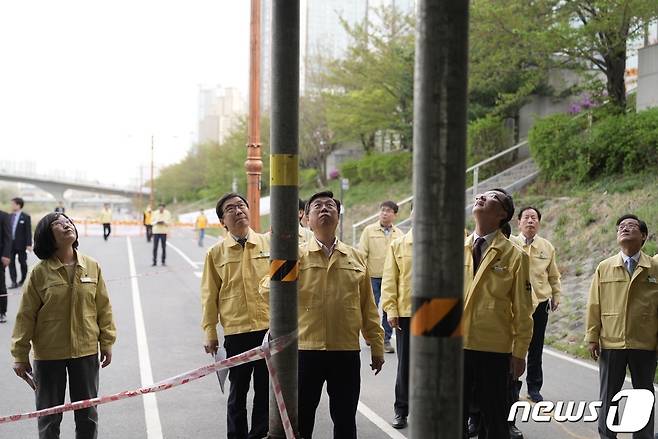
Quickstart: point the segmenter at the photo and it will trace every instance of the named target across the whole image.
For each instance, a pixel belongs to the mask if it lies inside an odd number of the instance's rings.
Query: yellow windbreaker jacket
[[[552,298],[555,299],[559,297],[561,293],[560,273],[557,267],[554,247],[548,240],[536,235],[533,241],[530,245],[526,245],[524,236],[521,234],[514,236],[510,239],[521,247],[529,256],[530,272],[530,282],[532,286],[534,305]]]
[[[35,360],[56,360],[82,357],[98,353],[99,343],[101,351],[112,347],[116,339],[116,329],[113,320],[112,309],[99,264],[90,257],[77,252],[77,264],[72,284],[70,281],[65,266],[55,257],[41,261],[34,266],[24,286],[12,336],[11,353],[15,362],[28,362],[31,342]]]
[[[259,293],[258,285],[260,280],[269,273],[269,237],[250,230],[244,249],[228,233],[226,239],[212,247],[206,255],[201,285],[202,324],[207,340],[218,340],[216,326],[220,321],[226,335],[230,335],[267,329],[269,325],[269,301]]]
[[[533,327],[532,314],[533,310],[531,287],[528,277],[529,266],[528,255],[498,231],[483,255],[478,272],[474,277],[472,256],[473,234],[466,238],[464,249],[464,309],[463,322],[464,348],[473,350],[504,353],[511,353],[518,358],[525,358],[532,335]]]
[[[598,342],[603,349],[628,349],[657,350],[658,343],[658,260],[653,260],[642,251],[639,262],[631,278],[624,264],[622,256],[618,254],[603,261],[598,266],[593,277],[587,307],[586,342]]]
[[[393,225],[389,235],[385,234],[379,222],[376,222],[365,227],[361,235],[358,248],[363,254],[367,263],[368,272],[372,278],[381,278],[383,273],[386,254],[390,243],[403,235],[402,231]]]
[[[151,218],[152,224],[152,234],[168,234],[168,229],[171,224],[172,220],[171,213],[166,209],[161,213],[159,209],[152,212]],[[159,224],[157,223],[162,222]]]
[[[355,249],[338,240],[330,259],[326,257],[314,238],[300,247],[298,312],[299,316],[299,350],[326,350],[330,351],[343,350],[360,350],[359,332],[363,333],[365,339],[370,343],[372,354],[376,356],[383,356],[383,330],[373,296],[370,279],[362,255]],[[269,282],[262,282],[260,286],[269,287]]]
[[[386,312],[388,317],[411,317],[412,266],[413,244],[413,238],[412,229],[408,233],[392,242],[388,249],[383,274],[381,291],[382,295],[382,309]]]

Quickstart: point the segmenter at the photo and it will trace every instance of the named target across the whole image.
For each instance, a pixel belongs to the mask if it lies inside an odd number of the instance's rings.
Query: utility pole
[[[152,134],[151,139],[151,153],[150,176],[150,187],[149,202],[151,206],[152,209],[154,209],[154,153],[154,137]]]
[[[276,338],[296,331],[298,326],[297,314],[298,240],[298,173],[299,163],[298,128],[299,106],[299,27],[300,9],[299,0],[272,0],[272,66],[271,125],[270,132],[271,146],[270,169],[271,218],[272,234],[271,238],[270,329],[272,337]],[[297,436],[298,428],[298,345],[296,340],[272,359],[277,372],[292,428]],[[271,389],[270,394],[269,438],[282,439],[286,437],[274,394]]]
[[[467,84],[468,0],[419,0],[417,12],[414,93],[414,231],[411,336],[410,399],[410,439],[456,439],[462,437],[463,346],[461,328],[463,305],[463,246]]]
[[[260,35],[261,7],[260,0],[251,0],[250,45],[249,111],[248,128],[247,159],[245,163],[247,178],[247,198],[251,215],[251,228],[258,232],[260,228],[260,194],[262,166],[260,136]]]

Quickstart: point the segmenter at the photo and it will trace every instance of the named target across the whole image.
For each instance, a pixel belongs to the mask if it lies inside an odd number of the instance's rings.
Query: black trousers
[[[269,429],[269,376],[264,359],[231,368],[229,372],[230,389],[227,410],[227,439],[258,439],[266,437]],[[224,346],[229,357],[239,354],[261,345],[266,332],[265,330],[225,336]],[[246,401],[252,375],[254,383],[254,396],[251,420],[251,429],[248,429]],[[156,241],[159,235],[155,233]]]
[[[396,383],[395,384],[395,397],[394,410],[396,415],[408,417],[409,411],[409,406],[408,402],[409,396],[409,377],[410,355],[410,340],[409,333],[410,317],[401,317],[398,319],[400,329],[395,329],[396,335],[396,350],[398,359]]]
[[[107,240],[111,233],[111,224],[109,223],[103,223],[103,234],[104,240]]]
[[[473,398],[479,408],[481,415],[480,439],[509,439],[509,428],[507,420],[509,409],[508,401],[509,390],[510,354],[469,350],[464,349],[463,426],[463,437],[468,439],[468,424],[469,408]]]
[[[7,310],[7,298],[6,294],[7,292],[5,280],[5,267],[0,261],[0,314],[6,314]]]
[[[155,264],[157,261],[158,244],[161,243],[162,249],[162,253],[161,260],[164,264],[166,257],[166,244],[167,234],[153,234],[153,263]]]
[[[312,439],[316,410],[320,400],[324,383],[327,382],[327,392],[329,396],[330,415],[334,425],[333,432],[334,439],[357,439],[356,415],[360,391],[360,353],[356,351],[299,351],[299,392],[298,397],[299,413],[299,431],[302,439]]]
[[[550,305],[550,301],[547,300],[538,304],[533,314],[533,333],[528,352],[527,363],[527,371],[526,380],[528,392],[538,392],[541,390],[543,383],[542,358],[545,334],[547,324]]]
[[[147,242],[151,242],[152,234],[152,225],[145,225],[146,231],[146,238]]]
[[[98,354],[79,358],[60,360],[34,360],[34,377],[37,385],[36,396],[36,406],[37,410],[63,404],[65,400],[65,395],[68,371],[69,390],[70,400],[73,402],[97,397],[99,382],[99,365]],[[76,430],[75,439],[96,439],[98,435],[98,414],[95,406],[74,411],[74,415]],[[39,439],[56,439],[60,437],[60,424],[63,416],[61,413],[38,418]]]
[[[634,389],[645,389],[654,393],[653,381],[656,369],[656,352],[645,350],[621,349],[602,349],[599,360],[600,390],[600,399],[603,403],[599,411],[598,431],[602,439],[616,438],[617,434],[608,429],[606,423],[607,415],[612,404],[611,400],[615,394],[621,390],[626,376],[626,367],[630,370],[632,385]],[[633,439],[654,439],[654,416],[653,411],[651,417],[646,427],[632,435]]]
[[[10,276],[12,283],[17,283],[17,273],[15,261],[17,255],[21,271],[21,278],[20,282],[22,283],[25,281],[27,274],[27,257],[26,248],[20,249],[13,249],[11,253],[10,260],[9,270]]]

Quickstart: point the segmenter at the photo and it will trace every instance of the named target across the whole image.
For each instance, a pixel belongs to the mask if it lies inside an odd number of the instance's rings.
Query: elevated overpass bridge
[[[30,184],[36,186],[52,195],[56,200],[63,200],[63,195],[66,190],[75,190],[101,194],[122,196],[128,198],[137,197],[141,195],[149,195],[150,191],[146,189],[132,188],[115,185],[102,184],[97,182],[91,182],[87,181],[52,177],[43,175],[13,172],[0,169],[0,181],[6,181]]]

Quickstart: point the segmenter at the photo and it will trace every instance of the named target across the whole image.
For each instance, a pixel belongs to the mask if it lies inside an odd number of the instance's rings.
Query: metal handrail
[[[478,163],[466,169],[465,173],[473,172],[473,180],[472,189],[474,198],[478,192],[478,185],[479,169],[483,166],[499,158],[519,149],[528,144],[528,139],[521,142]],[[356,247],[356,235],[357,228],[362,226],[378,217],[378,213],[370,216],[352,225],[352,245]],[[412,195],[397,203],[399,207],[412,201],[414,197]]]
[[[517,144],[482,161],[466,169],[466,173],[470,172],[503,156],[507,154],[528,144],[528,140],[525,140]]]

